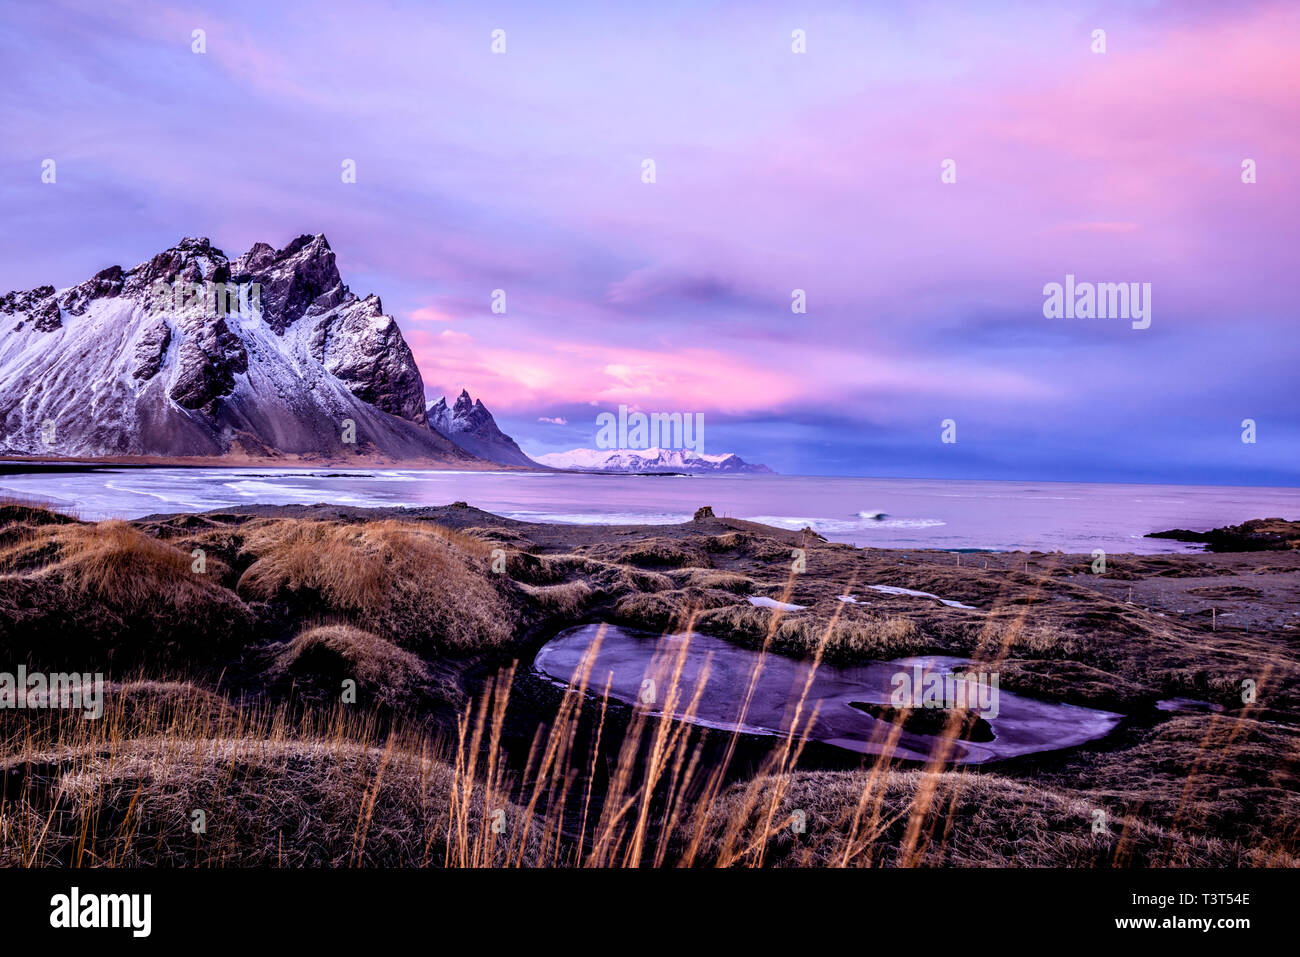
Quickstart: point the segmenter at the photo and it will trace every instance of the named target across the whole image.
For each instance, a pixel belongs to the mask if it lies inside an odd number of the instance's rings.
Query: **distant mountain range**
[[[538,456],[536,461],[551,468],[630,473],[647,473],[665,472],[699,474],[722,473],[772,474],[772,470],[763,465],[747,463],[734,453],[702,454],[689,450],[652,448],[643,450],[620,449],[616,450],[578,449]]]

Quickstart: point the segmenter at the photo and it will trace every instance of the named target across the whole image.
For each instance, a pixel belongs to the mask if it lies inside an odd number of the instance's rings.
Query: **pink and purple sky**
[[[596,414],[619,406],[705,413],[707,452],[730,451],[790,473],[1300,485],[1300,226],[1300,5],[1293,3],[738,3],[572,4],[94,2],[6,5],[0,11],[3,129],[0,145],[0,290],[76,283],[113,262],[132,266],[186,236],[206,235],[233,257],[261,239],[280,247],[298,234],[325,232],[353,291],[379,294],[415,350],[430,397],[467,388],[534,454],[594,444]],[[1082,280],[1151,282],[1153,324],[1043,318],[1043,286],[1069,273]],[[941,419],[957,420],[958,443],[940,443]],[[807,290],[807,315],[790,313],[794,288]],[[1257,420],[1258,443],[1241,443],[1242,419]],[[43,159],[57,160],[57,185],[40,182]],[[491,293],[506,290],[508,314],[491,314]],[[940,163],[956,160],[957,183],[940,182]],[[807,53],[791,53],[792,30],[806,31]],[[206,30],[206,54],[191,52],[192,30]],[[342,160],[356,160],[357,183],[342,183]],[[1107,53],[1092,53],[1092,30],[1105,29]],[[1241,162],[1255,160],[1258,182],[1242,183]],[[506,31],[506,54],[491,53],[494,29]],[[645,158],[656,161],[656,183],[640,181]]]

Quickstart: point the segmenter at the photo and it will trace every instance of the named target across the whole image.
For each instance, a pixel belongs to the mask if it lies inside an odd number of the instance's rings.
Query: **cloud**
[[[659,306],[684,301],[706,304],[733,298],[733,289],[730,283],[714,275],[692,275],[661,267],[647,267],[633,272],[622,279],[610,284],[606,294],[606,301],[616,306],[633,307]]]
[[[0,12],[6,220],[0,246],[6,288],[76,284],[110,263],[136,264],[186,235],[208,235],[229,251],[324,230],[348,284],[378,294],[401,323],[428,383],[458,382],[531,423],[538,412],[637,403],[651,409],[702,411],[753,429],[821,409],[797,435],[809,471],[827,448],[959,406],[990,435],[986,458],[1014,465],[1050,429],[1103,468],[1186,471],[1186,458],[1217,440],[1181,437],[1177,448],[1109,441],[1118,424],[1097,410],[1125,407],[1135,433],[1170,415],[1210,424],[1228,408],[1275,420],[1274,435],[1296,426],[1296,405],[1279,400],[1300,357],[1293,262],[1300,181],[1287,173],[1300,149],[1300,13],[1289,3],[1074,7],[825,5],[807,15],[809,54],[791,56],[780,4],[679,6],[663,19],[611,8],[595,43],[582,7],[510,5],[511,54],[493,58],[472,15],[427,18],[402,5],[381,5],[363,17],[325,0],[310,21],[265,4],[236,0],[206,19],[208,54],[188,52],[192,15],[157,3],[63,3],[61,16],[13,5]],[[1152,283],[1156,311],[1150,331],[1045,323],[1041,287],[1066,275]],[[31,157],[59,159],[58,187],[40,185]],[[1110,53],[1088,52],[1093,19],[1105,19]],[[258,150],[212,149],[218,127]],[[1260,444],[1257,459],[1282,467],[1287,449]],[[358,160],[358,182],[340,183],[341,158]],[[641,184],[639,162],[655,157],[659,181]],[[1259,183],[1240,183],[1242,159],[1258,161]],[[956,159],[957,183],[940,183],[939,162]],[[794,288],[807,290],[808,314],[790,313]],[[492,290],[508,292],[508,314],[491,314]],[[879,460],[863,444],[862,470]]]
[[[409,321],[418,322],[454,322],[456,317],[433,306],[424,306],[407,313]]]

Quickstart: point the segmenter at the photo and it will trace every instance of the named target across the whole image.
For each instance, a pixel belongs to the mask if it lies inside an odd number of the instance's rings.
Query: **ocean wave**
[[[189,502],[177,497],[145,489],[135,488],[110,481],[106,481],[103,486],[109,490],[131,494],[140,495],[154,498],[166,503],[196,509],[201,509],[209,507],[202,503]]]
[[[856,532],[874,529],[917,529],[944,526],[948,522],[932,518],[900,518],[875,520],[867,518],[845,519],[837,519],[821,517],[806,517],[761,515],[748,517],[749,521],[795,530],[810,527],[819,532]]]
[[[282,484],[251,479],[225,482],[221,485],[246,498],[277,499],[270,504],[321,504],[352,505],[364,507],[379,507],[389,504],[381,498],[342,494],[334,490],[322,490],[309,487]]]

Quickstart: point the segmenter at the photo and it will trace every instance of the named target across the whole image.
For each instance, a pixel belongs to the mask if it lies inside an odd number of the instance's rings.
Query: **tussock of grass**
[[[45,526],[77,524],[77,519],[46,507],[9,500],[0,499],[0,553],[7,551],[12,545],[22,543],[32,538],[37,531]]]
[[[417,866],[442,865],[448,861],[450,839],[462,819],[476,865],[533,864],[537,859],[537,835],[529,837],[518,809],[504,801],[485,807],[481,788],[461,801],[455,769],[395,742],[364,742],[340,736],[295,740],[264,727],[242,735],[181,740],[154,737],[90,743],[43,754],[27,754],[5,763],[6,771],[22,770],[22,784],[15,786],[12,772],[0,848],[0,866]],[[195,810],[204,812],[206,833],[194,834]],[[502,838],[491,829],[499,809]],[[61,809],[53,818],[47,811],[52,801]]]
[[[875,770],[856,772],[809,772],[734,785],[715,803],[700,856],[703,862],[734,865],[762,855],[765,863],[774,866],[992,866],[1011,867],[1180,866],[1220,867],[1300,864],[1291,854],[1276,848],[1182,834],[1076,796],[1015,781],[995,774]],[[1107,811],[1107,832],[1093,834],[1094,810]],[[794,811],[804,814],[805,833],[794,833]]]
[[[145,665],[205,667],[240,645],[253,625],[253,615],[241,600],[218,583],[223,567],[217,559],[207,559],[203,571],[197,571],[192,556],[121,521],[95,524],[49,524],[0,549],[0,650],[15,658],[51,668],[85,669],[113,664],[120,670]]]
[[[208,564],[208,574],[224,587],[234,591],[240,575],[248,562],[249,556],[241,554],[245,537],[237,527],[218,526],[193,533],[172,537],[161,533],[162,540],[187,553],[192,553],[194,549],[201,549]]]
[[[531,559],[534,564],[522,566],[522,573],[517,575],[513,554],[506,567],[510,575],[530,584],[555,584],[577,577],[583,577],[594,590],[612,593],[620,593],[629,591],[656,592],[672,590],[676,585],[668,575],[582,554],[562,554],[538,558],[520,555],[521,563]]]
[[[620,561],[637,566],[651,568],[672,567],[677,568],[689,566],[698,567],[707,563],[697,552],[682,547],[678,544],[659,540],[650,540],[622,552],[619,557]]]
[[[606,590],[615,592],[625,590],[653,593],[671,590],[673,586],[672,580],[665,575],[658,573],[616,564],[608,564],[597,568],[593,577],[594,582]]]
[[[736,531],[720,535],[707,537],[702,544],[706,551],[713,553],[748,550],[758,538],[750,532]]]
[[[248,528],[243,549],[256,558],[239,579],[238,593],[251,599],[285,601],[344,617],[404,647],[423,653],[498,647],[508,642],[519,614],[505,595],[505,576],[492,575],[490,548],[485,542],[425,523],[417,524],[392,520],[357,524],[284,520],[264,522]]]
[[[645,537],[630,543],[614,543],[597,546],[591,550],[595,557],[621,564],[650,569],[693,567],[706,568],[711,566],[711,561],[707,552],[689,542],[661,537]]]
[[[701,543],[701,549],[711,555],[727,555],[734,559],[747,559],[762,563],[775,562],[790,563],[793,545],[768,536],[749,531],[738,530],[704,538]],[[822,544],[825,540],[816,535],[806,536],[802,533],[793,540],[801,546],[815,543]],[[701,563],[704,567],[708,567],[708,563]]]
[[[271,677],[291,682],[295,690],[308,696],[335,701],[339,700],[343,680],[350,679],[357,683],[358,703],[398,708],[410,705],[428,678],[424,664],[417,656],[372,633],[346,625],[325,625],[306,630],[291,641],[275,658],[270,669]]]
[[[538,556],[516,550],[507,550],[506,565],[506,574],[512,579],[522,583],[536,585],[550,585],[565,581],[575,570],[575,564],[581,569],[582,559],[574,560],[567,556]]]
[[[693,588],[667,592],[645,593],[631,593],[619,599],[615,606],[612,617],[618,622],[632,626],[654,630],[680,630],[688,627],[696,615],[703,610],[729,607],[735,602],[735,595],[721,591],[707,591]]]
[[[1055,624],[1038,625],[1025,623],[1018,619],[1013,621],[991,620],[984,625],[980,638],[986,647],[1001,648],[1004,654],[1019,657],[1041,659],[1058,659],[1075,658],[1084,650],[1084,644],[1078,636]]]
[[[63,560],[51,569],[63,573],[66,586],[115,606],[162,600],[171,604],[186,605],[196,597],[209,595],[214,588],[209,572],[218,580],[221,576],[221,562],[204,557],[202,574],[194,570],[195,556],[160,541],[123,522],[112,521],[90,526],[76,526],[63,531]]]
[[[699,589],[717,589],[739,595],[747,595],[755,592],[755,582],[747,576],[731,572],[690,568],[672,573],[669,577],[681,586]]]
[[[780,614],[772,631],[773,613],[771,609],[732,604],[726,607],[701,612],[695,620],[699,630],[725,635],[750,646],[761,645],[770,635],[771,649],[794,657],[810,658],[822,647],[826,660],[848,661],[873,659],[882,660],[915,654],[927,649],[928,644],[911,620],[899,616],[859,615],[852,618],[841,617],[829,622],[807,615]]]
[[[584,610],[592,596],[592,589],[583,581],[574,581],[556,585],[540,586],[522,585],[523,590],[533,606],[550,615],[561,616],[576,616]]]

